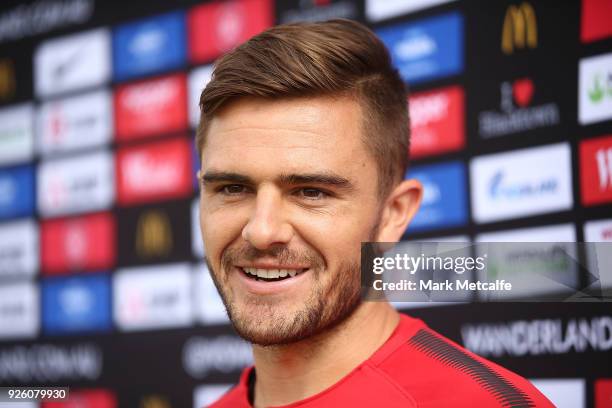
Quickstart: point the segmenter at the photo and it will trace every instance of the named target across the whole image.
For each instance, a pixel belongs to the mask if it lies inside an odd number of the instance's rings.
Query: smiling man
[[[391,64],[387,50],[372,32],[356,22],[337,20],[324,23],[298,24],[273,27],[227,54],[216,63],[212,79],[199,99],[202,113],[196,141],[201,157],[201,227],[208,265],[236,332],[253,345],[255,366],[245,370],[238,385],[217,402],[213,407],[298,407],[535,406],[550,404],[524,379],[469,352],[432,331],[422,321],[399,315],[387,302],[364,302],[360,295],[360,248],[363,241],[395,242],[399,240],[419,206],[422,187],[416,180],[403,180],[408,163],[408,121],[405,86]]]

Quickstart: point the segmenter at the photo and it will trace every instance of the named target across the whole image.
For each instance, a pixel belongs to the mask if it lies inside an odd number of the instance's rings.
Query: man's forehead
[[[330,139],[339,134],[345,134],[349,131],[354,138],[360,139],[360,126],[357,126],[360,119],[360,109],[358,104],[352,99],[345,97],[304,97],[300,98],[282,98],[274,99],[252,98],[241,98],[220,110],[212,119],[209,126],[207,140],[221,136],[221,141],[227,133],[254,132],[267,132],[273,134],[277,132],[294,132],[296,137],[319,137],[323,142],[326,137]]]
[[[317,97],[274,100],[267,100],[251,98],[239,100],[225,108],[213,118],[208,129],[206,141],[203,151],[203,161],[217,163],[235,160],[259,159],[264,160],[296,160],[303,164],[307,162],[319,162],[331,164],[348,160],[357,160],[367,154],[361,135],[360,110],[357,103],[348,98]]]
[[[247,119],[252,115],[264,114],[267,115],[278,113],[284,115],[273,118],[276,119],[289,118],[295,126],[299,126],[309,127],[314,123],[319,123],[321,119],[327,116],[332,115],[337,111],[342,111],[346,114],[353,110],[359,115],[359,104],[354,97],[339,95],[323,95],[321,96],[279,97],[272,98],[250,97],[252,96],[240,97],[228,103],[215,113],[215,118],[223,118],[229,115],[233,116],[235,121],[241,114],[246,115],[240,119]]]
[[[213,119],[221,119],[227,122],[226,118],[231,117],[231,124],[236,126],[252,122],[251,118],[256,118],[263,114],[269,121],[273,120],[279,125],[285,124],[286,126],[300,130],[308,131],[314,126],[321,125],[338,114],[345,116],[350,115],[360,115],[360,107],[355,98],[344,96],[315,96],[305,97],[280,97],[276,98],[242,97],[230,102],[216,113]],[[259,124],[264,126],[266,123]]]

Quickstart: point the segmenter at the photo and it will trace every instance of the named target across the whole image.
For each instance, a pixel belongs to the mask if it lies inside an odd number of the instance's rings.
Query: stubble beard
[[[265,346],[274,346],[291,344],[317,335],[334,328],[350,316],[361,303],[360,268],[358,263],[345,262],[340,264],[336,276],[322,280],[321,275],[328,272],[321,257],[314,253],[296,254],[283,247],[272,248],[268,251],[260,251],[247,244],[241,248],[229,248],[222,254],[221,267],[225,272],[221,275],[215,271],[207,258],[206,259],[213,280],[222,299],[234,328],[241,337],[250,343]],[[240,306],[234,297],[227,280],[228,272],[236,260],[253,260],[264,255],[273,255],[281,263],[306,263],[312,267],[305,273],[311,273],[313,282],[306,300],[293,313],[281,309],[282,305],[273,304],[268,300],[256,297],[241,300]]]

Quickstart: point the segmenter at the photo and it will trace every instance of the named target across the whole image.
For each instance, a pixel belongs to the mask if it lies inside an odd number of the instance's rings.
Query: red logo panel
[[[596,379],[594,387],[594,392],[595,408],[612,408],[612,378],[608,378],[606,379]]]
[[[118,187],[118,203],[124,206],[187,196],[192,192],[192,180],[191,173],[192,169],[190,144],[187,139],[182,138],[161,142],[153,143],[141,146],[119,149],[118,154],[117,167]]]
[[[226,2],[215,2],[193,8],[188,16],[188,23],[190,50],[189,49],[190,59],[195,62],[210,61],[271,26],[273,22],[272,0],[236,0]]]
[[[581,42],[586,43],[612,36],[612,2],[608,0],[582,0],[581,34]]]
[[[187,126],[187,90],[185,74],[178,74],[162,78],[138,83],[120,86],[117,90],[114,97],[117,140],[121,142],[158,134],[175,132],[185,130]]]
[[[409,97],[409,106],[411,126],[411,142],[410,153],[412,158],[419,158],[459,150],[463,148],[465,144],[464,105],[464,93],[461,87],[456,86],[414,94]]]
[[[66,401],[48,402],[44,402],[41,404],[41,408],[117,408],[118,404],[115,395],[110,391],[98,389],[91,389],[93,390],[70,391],[68,399]]]
[[[43,271],[50,275],[70,271],[110,269],[114,266],[116,257],[115,247],[116,227],[114,219],[110,213],[101,213],[75,218],[46,221],[41,224],[41,261]]]
[[[582,193],[582,203],[586,206],[612,202],[612,136],[606,136],[600,138],[584,141],[580,144],[579,151],[581,168],[580,173]]]

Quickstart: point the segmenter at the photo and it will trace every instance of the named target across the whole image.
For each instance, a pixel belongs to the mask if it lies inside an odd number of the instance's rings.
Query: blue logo
[[[13,168],[0,169],[0,219],[19,217],[33,214],[35,206],[34,171],[33,166],[22,166]]]
[[[417,83],[458,74],[462,72],[464,63],[463,48],[463,17],[457,12],[451,13],[384,28],[376,32],[390,50],[394,64],[398,69],[403,79],[411,85]]]
[[[114,75],[115,79],[122,80],[166,70],[178,68],[186,61],[186,50],[185,15],[182,11],[167,14],[118,27],[113,33],[113,53]]]
[[[466,224],[468,220],[466,173],[464,163],[457,161],[415,167],[408,172],[407,177],[419,180],[424,185],[424,193],[421,207],[408,227],[407,233],[462,226]]]
[[[495,173],[489,183],[489,194],[492,199],[499,199],[518,200],[531,197],[545,195],[549,194],[550,195],[557,193],[559,186],[558,180],[554,178],[551,178],[539,180],[534,180],[530,183],[526,182],[514,185],[505,183],[504,173],[500,170]]]
[[[109,331],[112,326],[111,298],[110,277],[106,274],[94,274],[96,275],[46,279],[42,281],[42,305],[43,331],[47,334],[64,334],[68,333]]]

